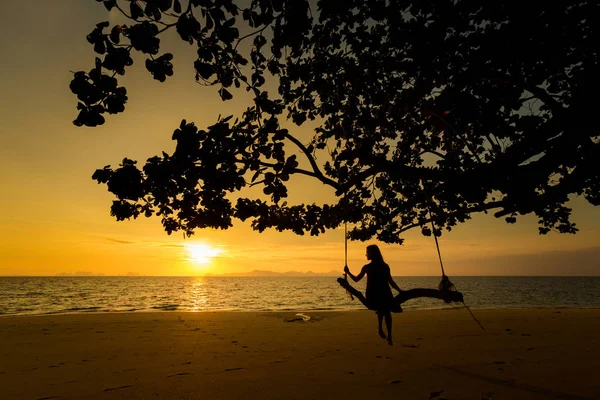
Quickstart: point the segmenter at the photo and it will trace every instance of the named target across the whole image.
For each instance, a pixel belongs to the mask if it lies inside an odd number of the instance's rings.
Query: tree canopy
[[[600,40],[600,2],[591,0],[510,2],[391,0],[252,0],[241,2],[230,0],[96,0],[130,18],[130,25],[99,23],[87,37],[97,55],[92,70],[76,72],[69,88],[77,95],[79,114],[73,124],[92,127],[105,123],[104,115],[124,112],[128,93],[116,80],[133,66],[133,51],[147,55],[145,66],[154,79],[163,82],[173,74],[174,55],[161,48],[161,34],[172,29],[197,52],[195,80],[218,93],[225,102],[239,90],[249,90],[254,100],[242,115],[222,118],[202,130],[184,119],[174,131],[175,151],[149,158],[143,166],[125,158],[119,167],[98,169],[92,177],[116,196],[110,213],[118,219],[159,215],[167,233],[182,230],[186,235],[207,227],[227,229],[235,219],[250,220],[255,230],[272,228],[316,235],[346,222],[353,223],[350,238],[364,240],[375,237],[386,243],[402,243],[402,232],[417,227],[430,236],[429,221],[435,221],[437,234],[469,219],[472,213],[494,211],[495,216],[513,224],[518,216],[533,213],[539,218],[539,232],[577,232],[566,204],[570,195],[581,195],[595,206],[600,202],[600,135],[595,113],[600,83],[598,47]],[[329,204],[287,204],[286,199],[290,176],[303,174],[335,189],[336,202]],[[287,120],[300,127],[309,119],[318,123],[311,141],[301,142],[293,130],[281,127]],[[267,200],[244,197],[244,188],[261,185]]]

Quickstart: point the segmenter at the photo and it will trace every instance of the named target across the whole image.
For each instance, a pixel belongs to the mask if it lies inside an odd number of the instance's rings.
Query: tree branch
[[[237,50],[237,48],[242,41],[250,37],[261,33],[272,24],[272,22],[279,18],[281,15],[280,13],[278,16],[274,17],[275,18],[263,27],[262,28],[248,34],[238,39],[236,44],[233,49],[233,50]]]
[[[327,180],[331,182],[335,182],[330,179],[324,176],[317,164],[312,155],[304,145],[298,140],[290,134],[288,132],[283,136],[295,144],[305,155],[311,165],[312,168],[315,175],[316,176],[320,177],[322,181]],[[337,189],[338,186],[336,182],[334,187]]]
[[[485,211],[496,208],[505,206],[504,201],[496,201],[494,202],[481,204],[473,207],[461,210],[458,210],[452,213],[445,214],[445,216],[450,217],[461,214],[468,214]],[[436,222],[434,218],[430,218],[422,221],[405,226],[398,230],[393,233],[398,235],[413,228],[427,224],[432,222]],[[397,211],[392,218],[399,214]]]
[[[422,167],[413,167],[387,160],[386,161],[377,165],[374,165],[363,171],[351,180],[354,182],[362,182],[372,175],[379,173],[387,173],[397,178],[405,176],[408,178],[416,178],[429,180],[444,181],[446,176],[438,169]],[[355,184],[351,184],[347,189],[349,189]]]
[[[565,112],[566,108],[561,105],[554,97],[543,89],[538,87],[534,85],[531,85],[522,80],[515,78],[511,76],[504,76],[497,78],[493,78],[489,79],[500,83],[508,83],[526,90],[542,101],[551,108],[551,110],[557,114],[561,114]]]
[[[328,178],[321,174],[320,175],[314,172],[298,168],[294,168],[289,172],[292,174],[296,173],[312,177],[317,179],[323,183],[335,189],[339,189],[339,184],[335,181],[329,178]],[[269,163],[262,161],[258,161],[258,164],[265,167],[274,168],[278,165],[277,164]],[[248,166],[249,162],[244,160],[236,159],[236,163],[237,162]]]
[[[439,152],[432,150],[425,150],[418,154],[419,157],[425,154],[429,153],[434,155],[442,159],[445,159],[446,157],[447,156]]]

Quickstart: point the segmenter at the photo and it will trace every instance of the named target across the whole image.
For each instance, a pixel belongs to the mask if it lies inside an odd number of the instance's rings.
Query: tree
[[[201,228],[229,228],[234,218],[252,221],[252,227],[260,231],[269,228],[317,235],[346,221],[354,224],[349,237],[364,240],[374,237],[387,243],[402,243],[401,233],[416,226],[430,236],[429,221],[436,221],[435,235],[469,219],[472,213],[494,211],[494,215],[514,224],[518,215],[537,214],[542,235],[552,230],[571,234],[577,231],[565,204],[570,195],[582,195],[593,205],[600,204],[600,139],[596,115],[596,95],[600,90],[598,47],[600,36],[600,2],[592,1],[477,2],[464,0],[444,0],[437,2],[386,0],[357,1],[252,0],[243,8],[228,0],[192,0],[183,4],[178,0],[101,0],[108,10],[116,8],[132,21],[130,25],[112,26],[103,21],[86,37],[98,54],[93,70],[76,72],[70,87],[79,99],[76,126],[95,126],[105,123],[103,115],[124,112],[128,92],[116,81],[132,64],[131,52],[147,54],[146,69],[160,82],[173,74],[173,54],[161,52],[160,34],[172,29],[197,49],[196,81],[216,89],[224,102],[232,98],[233,87],[251,91],[255,100],[239,118],[225,117],[203,130],[184,120],[173,134],[177,150],[150,158],[140,169],[133,160],[125,159],[119,167],[98,169],[92,177],[116,196],[110,212],[118,220],[158,214],[168,234],[179,229],[188,235]],[[286,204],[288,179],[300,173],[334,189],[338,200],[333,204]],[[307,119],[319,122],[311,142],[301,143],[292,131],[281,127],[287,119],[300,127]],[[243,189],[259,184],[271,201],[243,197]]]

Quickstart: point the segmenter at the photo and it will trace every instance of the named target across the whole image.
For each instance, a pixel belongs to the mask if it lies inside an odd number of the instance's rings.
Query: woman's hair
[[[368,245],[366,249],[369,255],[371,260],[374,261],[384,263],[384,259],[383,258],[380,250],[377,245]]]

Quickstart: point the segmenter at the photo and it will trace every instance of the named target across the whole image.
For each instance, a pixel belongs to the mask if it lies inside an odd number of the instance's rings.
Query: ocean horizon
[[[365,309],[359,301],[351,299],[344,289],[339,286],[335,276],[235,276],[168,277],[158,276],[71,276],[29,277],[0,277],[0,315],[38,315],[99,312],[199,311],[251,311],[258,312],[281,311],[340,311]],[[520,276],[481,276],[477,277],[455,276],[451,278],[459,291],[463,292],[466,304],[473,309],[542,308],[600,308],[600,277]],[[395,280],[401,289],[424,288],[436,288],[440,277],[396,276]],[[413,299],[403,304],[404,310],[461,308],[462,304],[447,304],[439,299]],[[366,284],[364,280],[353,286],[364,292]]]

